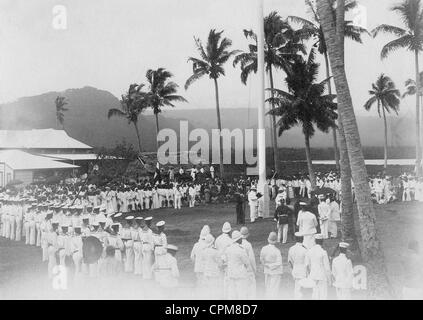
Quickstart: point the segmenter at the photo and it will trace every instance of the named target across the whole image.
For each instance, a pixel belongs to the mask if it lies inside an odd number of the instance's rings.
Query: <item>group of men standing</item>
[[[239,230],[233,230],[229,222],[225,222],[222,227],[221,234],[215,239],[208,226],[204,226],[200,233],[199,241],[194,244],[191,254],[197,281],[197,289],[199,297],[217,299],[222,298],[231,300],[238,299],[257,299],[256,277],[259,269],[252,244],[248,241],[249,233],[248,228],[244,226]],[[304,243],[304,235],[300,232],[295,232],[296,242],[288,251],[287,261],[291,268],[291,272],[294,282],[294,299],[310,298],[319,300],[327,299],[328,286],[332,284],[336,289],[337,299],[350,299],[353,279],[353,270],[351,260],[346,255],[348,244],[344,242],[339,243],[340,254],[333,259],[331,267],[326,250],[322,247],[323,241],[323,234],[313,234],[307,241],[307,247]],[[264,275],[264,299],[276,299],[281,298],[281,281],[284,270],[284,260],[281,252],[277,245],[278,241],[276,232],[271,232],[267,240],[268,244],[261,249],[259,256],[259,263],[262,267]]]
[[[86,208],[78,205],[72,206],[50,202],[38,202],[30,198],[0,197],[0,236],[15,241],[23,241],[27,245],[41,247],[41,260],[47,263],[48,278],[53,278],[58,272],[58,266],[64,267],[68,270],[72,270],[72,279],[77,280],[84,276],[93,277],[106,276],[116,276],[121,273],[130,273],[137,275],[146,280],[155,279],[161,287],[174,287],[178,284],[179,272],[175,255],[179,248],[168,243],[164,232],[165,221],[156,222],[156,229],[152,228],[152,217],[146,217],[117,213],[108,214],[105,206],[95,206],[88,204]]]

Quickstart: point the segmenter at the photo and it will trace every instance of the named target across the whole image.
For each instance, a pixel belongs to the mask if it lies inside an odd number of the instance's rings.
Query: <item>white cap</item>
[[[166,246],[167,251],[168,250],[172,250],[177,251],[178,249],[178,247],[174,245],[169,244],[169,245]]]
[[[214,239],[213,235],[209,234],[205,237],[205,242],[207,246],[211,246],[214,242],[215,238]]]
[[[144,218],[142,217],[136,217],[135,220],[144,220]]]
[[[242,234],[237,230],[234,230],[232,234],[232,241],[235,241],[233,242],[237,241],[242,238]]]
[[[227,233],[228,233],[232,230],[231,226],[229,222],[225,222],[223,225],[222,230],[222,232]]]
[[[147,217],[143,220],[148,221],[150,221],[154,218],[150,216],[148,217]]]
[[[118,212],[120,213],[117,213],[112,217],[117,218],[123,215],[122,214],[122,213]]]
[[[134,218],[134,216],[128,216],[124,219],[129,220],[133,220]]]
[[[299,205],[305,206],[308,204],[304,202],[299,202]]]
[[[344,242],[340,242],[339,245],[340,248],[348,248],[350,245],[348,243]]]
[[[158,227],[164,226],[165,225],[165,221],[162,220],[162,221],[157,222],[156,225]]]
[[[210,227],[208,225],[204,225],[200,233],[200,239],[205,239],[205,238],[209,233],[210,235]]]
[[[248,234],[249,236],[249,231],[247,227],[246,226],[242,226],[244,227],[241,227],[240,232],[243,238],[247,238]]]

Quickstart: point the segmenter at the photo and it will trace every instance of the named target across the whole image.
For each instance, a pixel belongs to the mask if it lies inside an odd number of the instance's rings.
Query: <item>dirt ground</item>
[[[125,274],[117,279],[111,280],[85,278],[69,283],[68,290],[60,291],[52,289],[52,283],[47,277],[47,264],[41,261],[41,249],[37,247],[32,247],[16,242],[0,238],[0,299],[153,299],[160,298],[191,299],[202,299],[200,293],[195,290],[195,281],[192,263],[189,258],[192,247],[198,239],[199,233],[203,225],[208,224],[215,236],[219,235],[223,223],[228,220],[234,228],[239,229],[235,222],[235,209],[233,204],[225,205],[212,205],[193,208],[184,208],[179,211],[171,209],[161,209],[148,212],[153,216],[155,221],[166,220],[168,242],[177,245],[179,249],[177,256],[180,273],[180,288],[176,290],[162,290],[156,286],[154,282],[144,282],[140,277],[129,274]],[[378,234],[382,241],[390,279],[395,291],[399,293],[401,289],[401,257],[410,239],[415,239],[423,244],[423,205],[418,203],[397,203],[377,206],[377,220]],[[247,223],[250,233],[249,240],[252,244],[259,264],[259,254],[262,247],[267,244],[267,237],[270,231],[275,230],[275,222],[271,219],[265,219],[252,224]],[[282,252],[284,267],[284,273],[281,284],[280,299],[292,299],[293,285],[287,260],[288,248],[293,245],[292,241],[284,245],[278,245]],[[261,266],[259,266],[257,276],[258,298],[262,297],[264,279]],[[325,249],[331,254],[339,240],[326,240],[324,244]],[[365,298],[365,291],[355,291],[353,297],[358,298]],[[329,298],[335,298],[333,289],[329,289]]]

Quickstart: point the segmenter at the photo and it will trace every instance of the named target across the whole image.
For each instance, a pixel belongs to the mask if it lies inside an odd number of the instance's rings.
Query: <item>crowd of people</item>
[[[197,281],[198,293],[206,298],[247,299],[256,299],[256,276],[258,271],[253,247],[248,241],[249,231],[245,224],[244,203],[249,202],[250,224],[263,217],[262,196],[257,190],[257,180],[239,177],[228,184],[221,179],[204,176],[200,181],[193,176],[191,181],[170,177],[153,182],[145,181],[130,185],[119,185],[109,184],[102,187],[91,185],[30,185],[18,190],[0,189],[0,235],[5,238],[41,248],[41,260],[47,262],[47,274],[52,279],[58,266],[72,266],[75,279],[83,275],[91,277],[112,276],[122,273],[131,273],[145,280],[155,280],[161,288],[174,288],[178,287],[179,271],[176,256],[179,247],[168,243],[165,231],[165,221],[152,222],[155,217],[150,210],[166,207],[181,209],[182,200],[192,207],[199,203],[210,203],[219,199],[236,201],[237,223],[243,227],[235,231],[228,221],[222,226],[222,234],[215,238],[207,225],[201,230],[199,240],[193,247],[191,254]],[[273,299],[279,297],[284,261],[288,261],[295,285],[294,298],[326,299],[329,285],[335,286],[338,299],[350,299],[353,282],[353,272],[351,260],[347,256],[348,243],[340,242],[338,248],[339,256],[328,255],[322,246],[324,239],[337,238],[341,211],[339,203],[341,199],[340,180],[336,173],[330,172],[323,175],[317,174],[317,188],[329,193],[312,193],[309,178],[300,175],[291,177],[268,179],[269,195],[276,207],[274,218],[277,232],[271,232],[268,237],[268,245],[262,248],[259,255],[264,274],[265,298]],[[369,182],[376,202],[421,200],[421,181],[409,176],[401,176],[399,181],[378,175],[370,178]],[[287,257],[283,257],[276,243],[287,244],[289,233],[296,242],[290,249]],[[95,245],[94,237],[101,246],[96,259],[90,258],[87,249]]]
[[[27,245],[41,247],[41,260],[47,262],[47,272],[49,277],[54,278],[57,266],[68,267],[72,265],[75,279],[85,275],[91,277],[106,277],[115,276],[120,273],[131,273],[145,280],[154,279],[161,288],[174,288],[178,286],[179,271],[176,258],[177,246],[168,243],[165,232],[165,221],[159,221],[152,226],[153,217],[118,213],[107,214],[106,206],[99,206],[89,203],[85,208],[80,205],[71,206],[57,202],[38,202],[29,197],[15,198],[2,195],[0,199],[1,207],[1,236],[14,241],[22,241]],[[194,246],[191,253],[199,292],[207,297],[231,299],[256,299],[256,266],[254,250],[247,239],[249,234],[248,228],[244,226],[239,230],[233,230],[228,221],[222,226],[222,234],[215,239],[208,226],[204,226],[200,234],[200,239]],[[327,285],[333,275],[336,284],[348,282],[347,288],[352,288],[352,268],[351,261],[338,262],[330,268],[327,253],[321,247],[325,234],[317,234],[318,224],[314,215],[309,212],[305,203],[301,203],[297,221],[296,243],[290,250],[287,258],[292,268],[292,272],[295,282],[295,298],[302,298],[301,288],[308,289],[312,280],[316,284],[312,295],[313,299],[327,299]],[[283,272],[283,266],[281,252],[275,245],[279,240],[276,232],[271,232],[268,238],[268,244],[260,251],[260,262],[263,266],[265,278],[265,298],[277,298],[280,288],[280,279]],[[93,250],[93,237],[99,240],[101,247],[98,259],[94,259],[88,252]],[[341,290],[337,298],[349,298],[349,290]],[[341,257],[345,254],[347,243],[340,243]],[[309,213],[314,219],[309,220]],[[325,279],[319,279],[324,275]]]

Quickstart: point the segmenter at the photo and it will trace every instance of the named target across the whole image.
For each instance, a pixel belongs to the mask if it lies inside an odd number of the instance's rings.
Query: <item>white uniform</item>
[[[154,259],[153,252],[154,248],[153,237],[153,233],[151,229],[147,228],[146,230],[142,229],[140,232],[140,237],[142,244],[142,256],[143,254],[142,263],[142,273],[143,279],[151,279],[152,277],[152,273],[153,257]]]
[[[289,249],[288,254],[288,261],[292,266],[292,275],[295,283],[294,286],[294,299],[300,299],[302,295],[301,294],[301,288],[298,281],[307,277],[306,271],[305,258],[307,250],[302,243],[297,243]]]
[[[247,292],[248,288],[248,269],[250,262],[247,252],[241,244],[234,242],[230,246],[226,248],[224,256],[227,266],[227,277],[228,281],[227,286],[227,299],[232,300],[245,300],[248,296]]]
[[[255,255],[251,244],[248,240],[244,239],[242,241],[242,245],[245,249],[249,258],[250,263],[247,269],[248,273],[247,292],[247,299],[252,299],[250,300],[256,299],[256,276],[255,274],[257,269],[256,264]]]
[[[340,221],[340,208],[339,204],[335,201],[332,201],[330,204],[330,209],[331,209],[329,217],[329,232],[331,236],[331,238],[336,238],[338,233],[338,231],[337,222]]]
[[[305,247],[309,249],[310,248],[314,245],[314,236],[317,232],[316,226],[317,227],[318,225],[317,220],[314,214],[308,211],[300,211],[298,215],[297,221],[297,225],[299,228],[299,232],[303,234],[303,239],[304,237],[303,243]]]
[[[261,249],[260,256],[260,263],[264,266],[265,284],[265,295],[266,299],[277,299],[278,297],[281,277],[283,270],[282,256],[280,250],[276,246],[272,244],[268,244]]]
[[[335,281],[334,281],[333,285],[336,289],[337,296],[338,300],[347,300],[351,299],[351,291],[353,280],[353,268],[351,260],[347,258],[344,253],[340,253],[337,257],[333,259],[332,264],[332,275]]]
[[[327,293],[328,281],[330,278],[331,269],[330,268],[329,261],[327,253],[320,245],[317,244],[307,251],[305,261],[306,266],[310,269],[309,278],[315,281],[316,285],[313,289],[313,300],[323,300],[327,299]]]
[[[321,230],[321,234],[322,234],[324,239],[326,239],[330,236],[328,236],[329,224],[329,218],[331,210],[330,205],[325,202],[320,202],[318,206],[318,211],[320,223]]]
[[[250,210],[250,221],[253,222],[254,222],[257,216],[258,204],[257,194],[255,190],[251,190],[248,194],[248,199]]]
[[[203,279],[202,286],[204,291],[209,299],[220,299],[222,292],[222,276],[220,270],[222,263],[222,258],[218,250],[210,246],[204,249],[201,255],[202,263],[204,267],[203,270]]]
[[[202,239],[201,239],[196,243],[195,243],[191,252],[190,257],[191,259],[194,263],[194,272],[196,275],[197,281],[197,285],[201,287],[203,279],[204,273],[204,261],[202,257],[203,251],[206,247],[206,242]]]

